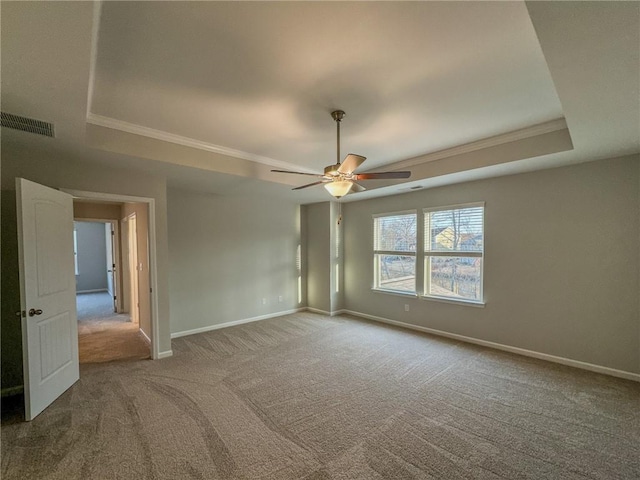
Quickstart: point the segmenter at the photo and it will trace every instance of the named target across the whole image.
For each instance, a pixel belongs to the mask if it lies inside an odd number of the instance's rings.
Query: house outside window
[[[373,251],[374,269],[373,290],[414,296],[419,294],[421,298],[483,305],[484,231],[484,202],[461,205],[423,209],[422,221],[418,224],[416,211],[377,214],[373,216]]]
[[[374,289],[385,291],[416,294],[416,289],[417,215],[416,211],[377,215],[374,218]]]
[[[484,214],[484,204],[470,204],[461,206],[431,209],[424,209],[424,289],[423,294],[427,297],[442,298],[479,303],[483,301]]]

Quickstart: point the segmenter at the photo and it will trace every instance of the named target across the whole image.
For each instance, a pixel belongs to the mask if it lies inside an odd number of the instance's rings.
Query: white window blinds
[[[401,213],[403,214],[383,215],[374,217],[374,250],[378,252],[416,252],[417,230],[417,217],[416,213]]]
[[[424,210],[424,296],[480,303],[483,298],[483,271],[484,231],[484,204],[478,204]]]
[[[388,214],[374,216],[373,242],[374,246],[374,289],[415,294],[416,290],[416,283],[415,272],[416,268],[417,218],[417,212]]]
[[[483,251],[484,237],[483,225],[484,221],[484,209],[483,205],[441,210],[424,209],[425,221],[425,252],[455,252],[459,253],[472,252],[480,253]]]

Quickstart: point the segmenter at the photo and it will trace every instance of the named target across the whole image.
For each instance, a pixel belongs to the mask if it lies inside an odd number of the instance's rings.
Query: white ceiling
[[[309,178],[269,173],[273,166],[319,172],[335,159],[335,125],[328,114],[337,107],[347,111],[342,130],[342,154],[359,153],[369,158],[360,171],[409,168],[415,173],[408,183],[370,182],[368,186],[381,188],[346,197],[353,200],[403,191],[415,184],[429,186],[569,164],[640,151],[640,58],[640,4],[630,2],[115,2],[2,2],[2,111],[55,122],[57,137],[54,141],[3,128],[3,149],[31,142],[91,161],[111,162],[167,175],[169,185],[224,194],[261,191],[305,203],[329,199],[321,187],[290,193],[291,186],[309,183]]]

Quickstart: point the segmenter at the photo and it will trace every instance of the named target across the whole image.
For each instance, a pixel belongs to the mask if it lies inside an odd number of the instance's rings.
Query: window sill
[[[485,308],[485,302],[468,300],[464,300],[442,297],[422,295],[418,297],[422,300],[433,301],[453,304],[465,306],[469,306],[479,308]]]
[[[394,290],[390,290],[375,288],[370,289],[374,292],[388,294],[400,296],[404,297],[417,298],[418,298],[418,294],[410,292],[405,292]]]

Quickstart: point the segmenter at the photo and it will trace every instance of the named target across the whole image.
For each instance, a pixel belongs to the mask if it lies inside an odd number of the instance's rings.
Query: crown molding
[[[180,145],[255,162],[277,168],[317,174],[318,172],[304,167],[246,152],[229,148],[147,127],[92,113],[87,113],[87,122],[91,124]],[[566,129],[568,128],[565,118],[559,118],[547,122],[450,148],[403,160],[370,170],[370,172],[393,169],[398,170],[481,150]]]
[[[386,165],[385,169],[401,169],[460,155],[489,148],[508,143],[534,137],[553,132],[563,130],[568,128],[565,118],[559,118],[553,120],[521,129],[446,149],[422,155]],[[376,168],[369,172],[374,172],[383,168]]]
[[[95,71],[97,59],[98,45],[98,38],[101,15],[102,15],[102,0],[96,0],[93,5],[93,16],[92,25],[91,44],[90,61],[89,76],[87,96],[86,112],[87,116],[91,115],[91,111],[93,99],[93,95],[95,84]]]
[[[290,169],[306,173],[318,174],[318,172],[313,170],[296,165],[266,157],[209,143],[159,130],[92,113],[87,113],[87,123],[132,134],[206,151],[259,163],[281,169]]]

